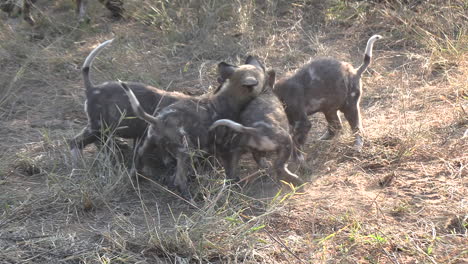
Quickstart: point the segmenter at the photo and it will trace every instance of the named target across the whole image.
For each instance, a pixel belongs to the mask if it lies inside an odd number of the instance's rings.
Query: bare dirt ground
[[[75,21],[71,0],[50,1],[38,0],[33,12],[37,23],[33,28],[19,19],[0,15],[0,263],[464,263],[468,263],[468,137],[463,137],[468,128],[468,22],[466,1],[364,1],[312,0],[290,1],[213,1],[207,0],[185,1],[125,0],[126,19],[113,22],[100,4],[91,2],[90,23],[80,25]],[[221,61],[240,63],[249,54],[255,54],[280,77],[291,73],[313,57],[329,56],[360,65],[366,42],[372,34],[381,34],[385,38],[375,43],[373,62],[363,77],[364,93],[361,104],[366,143],[361,153],[353,151],[350,130],[331,142],[316,140],[325,130],[325,119],[320,113],[311,117],[313,124],[305,150],[308,168],[289,165],[308,182],[302,189],[275,182],[265,176],[242,187],[227,185],[220,166],[199,169],[192,179],[193,191],[198,198],[196,206],[186,203],[166,189],[158,180],[164,171],[138,182],[128,176],[126,165],[113,162],[93,145],[85,150],[82,170],[71,170],[67,141],[84,127],[87,119],[83,111],[84,95],[80,68],[86,56],[98,44],[113,37],[117,40],[99,55],[92,70],[92,81],[120,80],[139,81],[169,90],[177,90],[196,95],[211,92],[216,85],[216,65]],[[258,171],[247,154],[241,164],[242,177]]]

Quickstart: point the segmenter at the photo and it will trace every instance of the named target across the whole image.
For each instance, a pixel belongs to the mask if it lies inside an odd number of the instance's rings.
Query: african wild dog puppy
[[[166,151],[175,157],[177,163],[175,176],[173,178],[173,185],[178,188],[184,198],[191,199],[191,195],[187,183],[187,175],[189,166],[191,150],[197,149],[207,153],[213,153],[213,138],[209,131],[209,127],[217,120],[225,118],[236,120],[243,108],[262,91],[266,81],[264,66],[256,59],[249,56],[244,65],[238,66],[230,65],[223,62],[218,65],[218,71],[224,82],[215,94],[207,94],[200,96],[195,96],[190,99],[172,104],[155,116],[148,114],[140,105],[139,101],[125,83],[121,83],[130,99],[133,109],[137,116],[150,124],[146,138],[137,148],[137,158],[145,155],[147,143],[151,141],[155,144],[165,146]]]
[[[0,0],[0,10],[7,13],[9,17],[15,17],[19,15],[20,14],[22,14],[24,20],[30,24],[30,25],[34,25],[34,21],[30,15],[30,6],[38,0]]]
[[[31,25],[34,25],[34,21],[30,13],[31,6],[38,0],[0,0],[0,10],[1,10],[7,13],[11,16],[22,13],[23,19]],[[118,19],[122,17],[124,11],[123,4],[123,0],[99,0],[110,12],[111,10],[112,17]],[[76,13],[78,17],[80,22],[90,21],[86,14],[86,9],[88,0],[75,0],[76,4]]]
[[[124,5],[123,0],[99,0],[99,2],[105,6],[111,13],[112,18],[117,19],[119,19],[123,17],[124,10],[123,3]],[[88,4],[88,0],[75,0],[76,2],[76,13],[79,19],[79,22],[88,22],[89,18],[86,13],[87,6]]]
[[[274,95],[272,90],[275,80],[275,73],[272,69],[268,73],[268,81],[260,95],[250,102],[240,115],[239,122],[227,119],[222,119],[215,122],[210,128],[211,130],[221,126],[226,126],[237,132],[235,135],[231,135],[231,139],[226,140],[226,136],[221,137],[221,141],[228,143],[218,155],[224,156],[223,160],[227,161],[224,165],[227,177],[238,180],[237,173],[237,167],[241,155],[247,151],[251,152],[256,163],[261,167],[268,167],[264,158],[267,153],[276,153],[277,157],[273,165],[273,171],[278,178],[292,183],[296,185],[300,185],[304,183],[299,177],[287,169],[287,163],[293,150],[293,142],[289,132],[289,127],[288,120],[283,107],[278,98]]]
[[[71,150],[73,166],[75,166],[81,154],[82,149],[87,145],[93,143],[103,143],[111,132],[116,136],[124,138],[134,139],[134,146],[137,140],[143,136],[147,127],[147,123],[137,118],[124,118],[124,114],[128,117],[135,116],[126,93],[122,89],[118,82],[105,82],[95,86],[90,79],[90,71],[93,61],[103,48],[111,43],[113,39],[104,42],[94,49],[87,57],[82,68],[83,79],[86,92],[85,111],[88,118],[87,126],[76,136],[69,142]],[[161,109],[177,101],[191,98],[183,93],[165,91],[145,84],[132,82],[126,84],[133,92],[141,103],[141,107],[147,112],[152,113],[156,113]]]
[[[290,124],[292,126],[294,143],[300,146],[304,144],[309,130],[312,126],[307,116],[319,112],[323,112],[329,125],[327,131],[320,139],[327,140],[333,138],[342,127],[341,121],[338,115],[338,110],[343,112],[350,125],[355,137],[355,148],[360,151],[363,145],[361,119],[359,105],[362,92],[361,75],[370,64],[374,42],[382,37],[379,35],[374,35],[368,40],[363,63],[358,69],[354,69],[352,65],[348,63],[326,58],[314,60],[300,69],[293,76],[279,80],[274,87],[274,92],[278,96],[285,106],[285,110]],[[295,157],[303,159],[299,153],[295,151]]]

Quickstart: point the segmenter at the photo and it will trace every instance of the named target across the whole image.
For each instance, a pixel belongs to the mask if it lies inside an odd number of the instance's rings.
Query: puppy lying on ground
[[[116,136],[129,139],[134,139],[134,145],[137,140],[143,136],[147,127],[147,123],[137,118],[131,118],[134,114],[128,98],[126,94],[122,89],[118,82],[105,82],[99,85],[94,85],[90,79],[90,70],[94,60],[104,47],[110,44],[114,40],[109,40],[102,43],[91,52],[86,59],[82,68],[83,79],[86,92],[85,111],[88,118],[87,126],[76,136],[69,143],[72,156],[72,162],[74,167],[76,166],[82,150],[87,144],[105,142],[112,132]],[[132,82],[127,84],[139,100],[143,109],[150,113],[157,113],[161,109],[177,101],[188,99],[190,96],[177,92],[170,92],[140,83]]]
[[[225,118],[237,119],[244,107],[262,91],[266,81],[264,67],[257,59],[249,56],[245,65],[235,66],[223,62],[218,65],[219,76],[225,81],[219,89],[217,93],[194,97],[189,100],[180,101],[169,106],[155,116],[150,115],[140,104],[137,98],[125,82],[121,84],[130,99],[131,104],[136,115],[150,124],[149,130],[144,140],[137,148],[137,159],[144,156],[148,147],[152,144],[164,146],[167,152],[175,157],[177,163],[175,176],[173,180],[173,185],[178,188],[184,198],[191,199],[191,195],[187,183],[187,176],[192,150],[200,150],[206,153],[213,153],[213,139],[209,132],[209,127],[217,120]]]
[[[360,151],[363,145],[361,119],[359,105],[362,92],[361,75],[366,70],[370,63],[372,55],[372,50],[374,42],[382,37],[379,35],[374,35],[368,40],[363,63],[358,69],[354,69],[349,63],[339,61],[332,59],[318,59],[306,65],[292,76],[278,81],[274,87],[274,91],[283,103],[290,123],[293,129],[293,137],[295,144],[300,145],[304,144],[311,125],[308,116],[318,112],[323,112],[328,123],[327,132],[320,139],[327,140],[333,138],[338,131],[342,129],[342,124],[337,112],[339,110],[343,112],[350,125],[355,137],[355,148]]]
[[[210,129],[210,131],[220,126],[227,126],[240,134],[232,137],[229,144],[216,153],[224,158],[221,159],[227,162],[224,165],[228,178],[237,179],[237,169],[239,160],[242,154],[249,150],[252,154],[254,159],[259,166],[263,168],[268,167],[264,158],[268,152],[272,152],[276,153],[277,157],[273,165],[273,171],[276,175],[278,179],[282,179],[297,185],[303,184],[303,181],[296,175],[290,172],[287,168],[287,163],[291,155],[293,148],[293,142],[288,130],[289,124],[283,106],[277,97],[273,94],[272,89],[275,79],[275,71],[269,71],[267,83],[259,96],[250,102],[241,114],[239,123],[228,119],[222,119],[214,122]],[[224,136],[222,140],[226,140]]]

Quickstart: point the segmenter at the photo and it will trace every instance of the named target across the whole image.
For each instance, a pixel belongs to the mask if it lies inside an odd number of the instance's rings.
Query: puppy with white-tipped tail
[[[321,111],[325,116],[328,123],[328,127],[327,131],[320,139],[327,140],[333,138],[342,128],[342,124],[337,111],[343,112],[351,127],[352,131],[355,136],[355,145],[356,150],[361,151],[363,144],[361,118],[359,105],[362,94],[362,89],[361,76],[370,64],[372,56],[373,45],[375,41],[383,37],[379,35],[373,35],[368,41],[365,51],[363,64],[359,68],[355,69],[351,64],[333,59],[326,58],[314,60],[303,67],[290,77],[279,80],[275,85],[274,91],[283,103],[292,129],[294,142],[298,147],[304,144],[311,126],[308,116]],[[296,149],[295,157],[302,157]]]
[[[237,172],[238,163],[242,154],[248,151],[252,153],[254,159],[259,166],[264,168],[268,167],[264,158],[269,153],[275,153],[276,157],[271,172],[275,173],[277,178],[290,182],[298,186],[303,184],[303,181],[296,175],[287,169],[287,163],[291,155],[293,148],[293,142],[288,130],[288,121],[282,105],[278,98],[273,94],[272,89],[275,79],[275,72],[270,70],[268,74],[269,79],[262,93],[256,98],[250,102],[240,115],[239,123],[232,120],[226,119],[218,120],[211,125],[210,131],[222,126],[228,127],[240,135],[232,135],[230,140],[226,140],[223,136],[222,141],[228,142],[228,145],[221,150],[222,153],[217,153],[226,161],[224,165],[227,177],[233,179],[238,179]]]
[[[93,84],[90,78],[90,70],[93,62],[96,57],[105,47],[113,42],[113,38],[102,43],[92,51],[85,60],[82,69],[83,79],[86,93],[85,110],[88,118],[88,122],[85,128],[76,136],[69,143],[71,151],[73,167],[76,167],[83,148],[89,144],[94,143],[102,143],[111,133],[118,137],[137,140],[143,136],[147,126],[146,122],[137,118],[127,118],[135,116],[131,107],[128,97],[117,81],[105,82],[98,85]],[[127,84],[139,100],[144,110],[150,113],[156,113],[161,109],[175,102],[189,98],[189,96],[179,92],[170,92],[137,82],[128,82]]]

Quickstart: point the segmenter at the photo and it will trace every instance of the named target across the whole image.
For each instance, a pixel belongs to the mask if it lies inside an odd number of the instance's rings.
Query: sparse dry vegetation
[[[125,0],[126,19],[114,22],[107,17],[105,8],[96,1],[90,1],[91,24],[78,24],[75,20],[71,0],[39,0],[32,13],[37,23],[33,28],[20,19],[0,15],[0,263],[425,263],[468,263],[468,138],[462,138],[468,127],[468,3],[463,0],[390,0],[380,1],[308,0],[280,1],[276,0],[194,1]],[[366,142],[361,153],[353,152],[350,132],[331,142],[316,140],[326,127],[322,114],[312,116],[313,126],[306,147],[308,168],[298,169],[297,173],[311,182],[301,189],[263,177],[243,187],[229,185],[219,165],[206,162],[198,167],[192,181],[198,204],[189,204],[167,189],[160,181],[165,172],[159,171],[146,179],[135,180],[128,176],[127,165],[114,160],[100,152],[119,152],[111,147],[86,149],[82,169],[71,169],[67,141],[87,123],[83,108],[84,95],[80,67],[88,53],[100,42],[115,37],[116,41],[99,56],[94,65],[92,79],[96,82],[111,80],[139,81],[166,89],[201,94],[212,91],[216,84],[216,64],[221,61],[239,63],[248,54],[255,54],[281,78],[316,56],[332,56],[359,66],[367,39],[371,34],[380,34],[385,37],[375,45],[373,62],[363,77],[364,95],[361,103]],[[246,176],[257,172],[257,167],[247,158],[243,158],[241,173]]]

